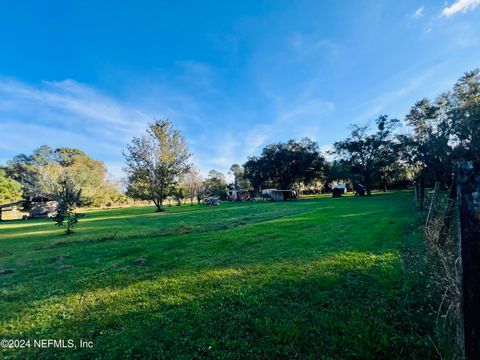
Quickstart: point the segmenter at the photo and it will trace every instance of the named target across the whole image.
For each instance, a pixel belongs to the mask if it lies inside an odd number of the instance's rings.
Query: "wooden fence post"
[[[458,237],[461,257],[462,301],[463,339],[466,360],[475,360],[480,359],[480,168],[472,162],[461,162],[458,167],[457,190],[459,221]]]

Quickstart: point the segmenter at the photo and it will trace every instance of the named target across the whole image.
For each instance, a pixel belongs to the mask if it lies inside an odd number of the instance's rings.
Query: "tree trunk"
[[[72,233],[71,224],[71,214],[68,213],[66,217],[66,235],[68,235]]]
[[[386,192],[387,192],[387,183],[386,176],[382,176],[382,183],[383,191]]]
[[[371,194],[370,175],[369,177],[369,175],[365,175],[365,184],[367,196],[370,196]]]
[[[438,194],[440,190],[440,183],[437,179],[437,181],[435,181],[434,189],[431,200],[428,213],[427,216],[425,226],[426,227],[428,226],[433,216],[434,209],[436,204],[436,201],[438,197]]]
[[[156,206],[156,212],[161,212],[165,210],[162,207],[163,203],[163,199],[160,198],[155,201],[154,202]]]

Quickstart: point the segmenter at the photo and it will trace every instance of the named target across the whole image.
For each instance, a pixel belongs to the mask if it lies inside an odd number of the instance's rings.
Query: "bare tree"
[[[191,166],[189,170],[185,175],[183,179],[183,182],[187,189],[189,200],[190,198],[191,205],[193,205],[193,202],[196,196],[197,198],[202,186],[202,178],[199,172],[198,168],[194,167],[196,166]]]

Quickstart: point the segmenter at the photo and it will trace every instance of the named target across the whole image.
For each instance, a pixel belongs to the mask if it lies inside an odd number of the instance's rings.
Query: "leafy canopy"
[[[320,177],[324,172],[326,163],[324,158],[321,154],[317,143],[307,138],[304,138],[300,141],[291,140],[286,143],[281,143],[271,144],[265,147],[260,156],[250,157],[243,166],[245,170],[245,178],[249,180],[255,188],[261,187],[275,187],[283,189],[289,189],[296,183],[308,183]]]
[[[141,137],[135,137],[127,147],[127,151],[124,154],[126,161],[126,165],[124,169],[128,176],[127,193],[134,198],[145,200],[153,201],[157,208],[157,211],[162,211],[162,205],[164,200],[180,182],[184,174],[188,172],[190,166],[188,162],[191,155],[189,151],[188,146],[184,138],[178,130],[174,129],[171,122],[167,120],[156,120],[149,125],[146,134]]]

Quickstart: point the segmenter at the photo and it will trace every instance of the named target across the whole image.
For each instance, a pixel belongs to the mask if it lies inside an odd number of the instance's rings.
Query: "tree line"
[[[115,182],[108,179],[106,165],[101,161],[95,160],[79,149],[65,147],[54,149],[45,144],[37,149],[33,150],[31,154],[20,154],[7,162],[6,166],[0,168],[0,204],[11,201],[16,201],[22,199],[28,199],[38,196],[50,196],[59,192],[59,188],[64,181],[74,184],[76,189],[82,191],[81,203],[85,206],[109,206],[115,204],[120,204],[126,201],[126,197]]]
[[[233,164],[229,170],[234,182],[228,185],[225,174],[212,169],[206,178],[202,177],[197,167],[190,162],[191,154],[186,140],[169,120],[153,120],[143,136],[134,138],[125,150],[126,193],[106,178],[106,167],[101,161],[95,160],[80,150],[71,148],[53,149],[45,145],[35,150],[30,155],[20,154],[0,168],[0,203],[39,194],[54,194],[60,192],[55,187],[66,181],[81,190],[82,205],[95,206],[118,204],[126,201],[127,197],[154,202],[157,211],[161,211],[166,199],[174,199],[178,204],[185,201],[196,202],[207,196],[225,196],[227,188],[255,189],[258,193],[263,188],[328,190],[333,182],[347,182],[352,185],[362,183],[368,196],[374,188],[386,190],[390,187],[403,187],[413,184],[419,208],[423,207],[426,187],[431,186],[440,189],[452,186],[455,165],[463,158],[479,162],[480,116],[480,71],[477,69],[466,73],[457,81],[451,90],[441,94],[433,100],[425,98],[416,102],[402,121],[383,114],[368,125],[353,125],[349,134],[346,138],[333,144],[333,149],[327,154],[322,154],[317,143],[308,138],[267,145],[259,155],[249,157],[244,164]]]
[[[308,138],[267,145],[260,154],[249,158],[244,164],[233,164],[229,171],[235,181],[228,185],[222,173],[212,170],[206,179],[201,179],[197,169],[187,162],[190,156],[187,144],[179,132],[167,121],[157,121],[150,125],[146,137],[133,140],[127,152],[128,193],[132,196],[154,201],[161,211],[162,201],[171,194],[179,200],[183,197],[198,198],[210,195],[223,196],[227,188],[251,188],[259,192],[261,188],[298,189],[314,188],[328,190],[332,183],[341,181],[364,186],[368,196],[374,188],[386,191],[390,187],[405,187],[413,184],[419,208],[423,209],[426,186],[434,186],[437,190],[452,186],[455,166],[461,159],[479,161],[480,71],[477,69],[466,73],[458,80],[450,91],[439,94],[434,101],[424,97],[413,105],[403,120],[381,115],[374,122],[364,125],[352,125],[350,134],[344,139],[334,143],[328,160],[321,152],[317,143]]]
[[[245,176],[255,187],[279,187],[283,188],[300,187],[320,182],[324,186],[340,180],[363,184],[368,195],[374,187],[384,190],[392,186],[404,187],[413,183],[419,208],[423,208],[426,187],[434,187],[438,190],[447,188],[453,184],[455,169],[460,160],[470,160],[478,163],[480,159],[480,69],[466,72],[455,84],[451,90],[440,94],[433,100],[426,98],[421,99],[413,105],[403,120],[392,118],[386,115],[379,116],[373,123],[365,125],[353,125],[350,134],[343,140],[335,142],[329,155],[333,156],[333,160],[328,161],[322,156],[316,143],[308,139],[275,144],[265,147],[260,155],[252,157],[244,164]]]

